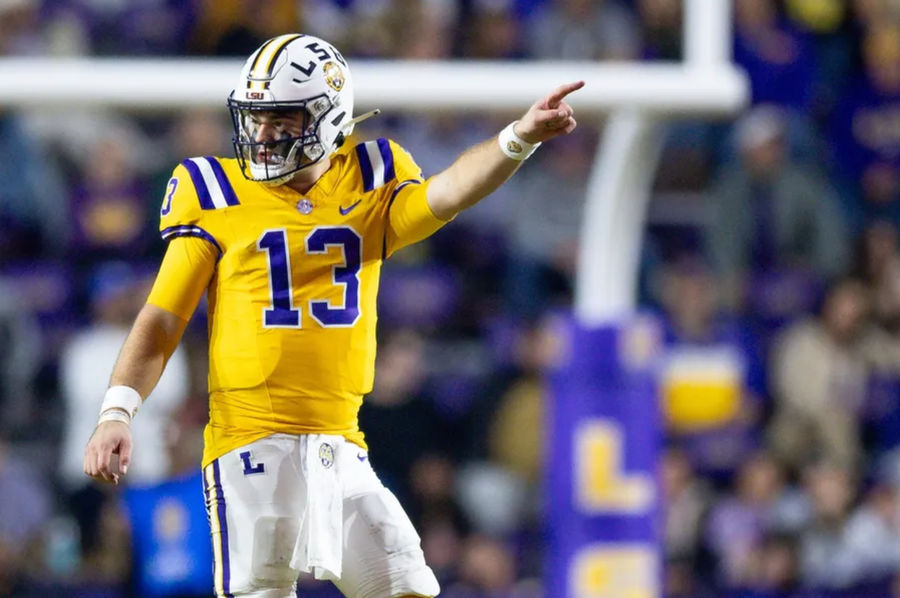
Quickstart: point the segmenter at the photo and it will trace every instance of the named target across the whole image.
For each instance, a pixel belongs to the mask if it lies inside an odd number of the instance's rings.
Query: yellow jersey
[[[445,224],[432,213],[426,201],[427,183],[410,155],[393,141],[378,139],[343,148],[331,156],[331,166],[307,193],[302,195],[284,185],[270,186],[245,179],[235,159],[204,157],[186,159],[175,169],[162,202],[160,231],[165,240],[185,238],[203,250],[192,255],[207,255],[216,262],[207,291],[209,323],[209,422],[205,431],[204,466],[226,452],[273,433],[336,433],[365,448],[357,417],[363,395],[372,390],[376,344],[376,300],[381,262],[395,250],[426,237]],[[183,287],[191,275],[165,276],[172,242],[148,301],[187,319],[196,303],[185,306]],[[191,259],[181,260],[175,268],[190,269]]]

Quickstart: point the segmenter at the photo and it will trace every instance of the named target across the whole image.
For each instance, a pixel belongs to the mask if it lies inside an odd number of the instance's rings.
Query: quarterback
[[[399,249],[425,238],[503,184],[542,142],[571,132],[577,125],[565,97],[584,83],[566,84],[535,104],[497,136],[469,148],[444,171],[426,180],[410,155],[394,141],[382,138],[353,145],[345,142],[356,124],[371,114],[354,117],[353,81],[345,59],[329,42],[304,34],[287,34],[268,40],[249,57],[227,102],[233,121],[235,158],[191,157],[176,166],[162,198],[160,231],[168,246],[153,288],[122,349],[101,407],[98,425],[85,450],[84,472],[97,479],[117,483],[132,459],[131,420],[157,382],[203,292],[207,292],[209,316],[209,415],[202,466],[215,563],[215,592],[218,597],[286,598],[293,595],[301,571],[332,581],[348,598],[430,597],[439,594],[438,582],[425,562],[418,535],[395,497],[380,483],[369,462],[357,415],[363,396],[373,388],[377,295],[381,262]]]

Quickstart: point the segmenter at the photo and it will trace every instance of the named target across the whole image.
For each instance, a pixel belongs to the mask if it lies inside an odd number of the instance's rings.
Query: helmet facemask
[[[235,133],[233,139],[235,154],[246,177],[251,180],[276,184],[287,182],[295,173],[316,163],[327,155],[320,134],[320,125],[333,106],[331,99],[324,94],[307,100],[288,102],[244,102],[235,100],[233,95],[227,100]],[[285,126],[276,126],[272,121],[278,122],[281,113],[288,122]],[[260,130],[264,124],[270,128],[266,138],[260,138]]]

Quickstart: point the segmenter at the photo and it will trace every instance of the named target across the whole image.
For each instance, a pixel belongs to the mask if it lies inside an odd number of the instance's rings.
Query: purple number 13
[[[306,254],[326,254],[332,245],[342,248],[344,264],[332,267],[332,280],[334,284],[343,286],[343,307],[332,307],[328,301],[309,300],[310,315],[323,327],[348,327],[354,325],[359,317],[359,272],[361,265],[362,250],[361,237],[350,227],[318,227],[307,236],[305,246]],[[264,309],[263,322],[265,327],[284,327],[301,328],[301,308],[294,306],[289,246],[285,229],[266,230],[257,241],[257,250],[267,252],[271,307]]]

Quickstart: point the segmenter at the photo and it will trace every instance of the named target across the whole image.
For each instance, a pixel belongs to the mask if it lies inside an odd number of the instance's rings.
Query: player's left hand
[[[526,113],[516,124],[514,128],[515,132],[520,138],[529,143],[539,143],[563,135],[571,133],[577,126],[572,107],[563,100],[568,95],[584,86],[584,81],[578,81],[561,86],[549,95],[532,105]]]

